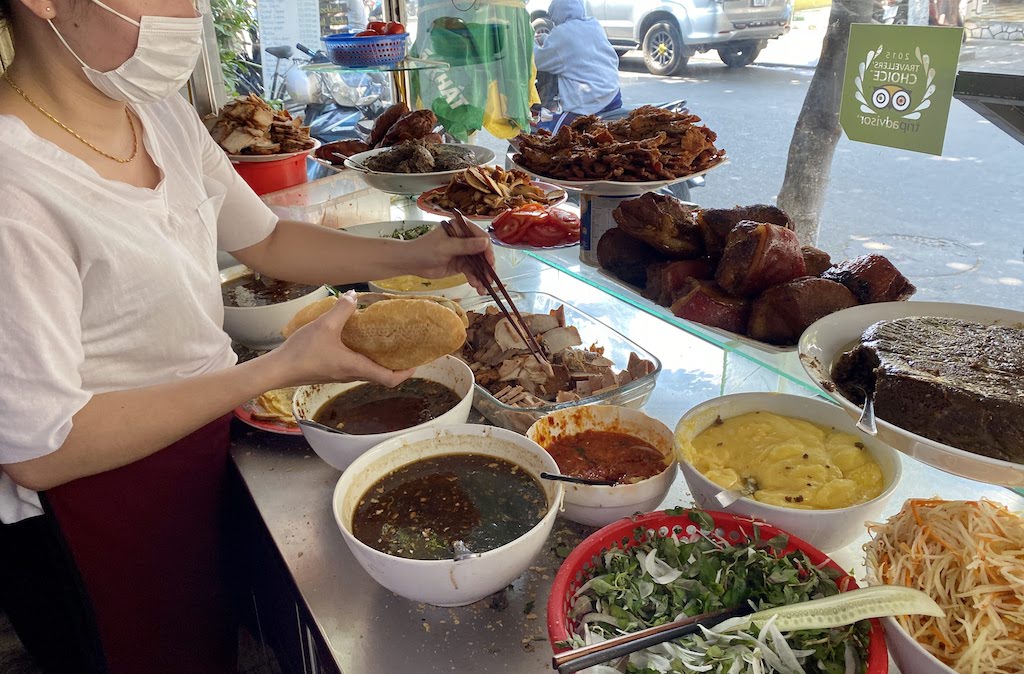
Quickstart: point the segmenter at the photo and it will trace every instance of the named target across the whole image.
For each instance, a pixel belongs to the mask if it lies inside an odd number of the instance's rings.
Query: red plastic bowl
[[[578,588],[585,583],[605,552],[611,549],[628,549],[647,540],[651,536],[669,536],[674,531],[679,535],[696,533],[700,527],[689,518],[686,509],[676,514],[655,512],[615,522],[599,530],[581,542],[562,564],[554,580],[548,600],[547,623],[549,640],[556,654],[569,649],[555,645],[569,639],[574,627],[569,619],[572,598]],[[788,536],[788,544],[783,553],[801,550],[817,566],[830,568],[842,575],[836,580],[841,592],[858,588],[857,582],[826,555],[798,538],[766,523],[721,512],[708,512],[715,524],[715,534],[733,544],[750,539],[753,526],[758,527],[762,541],[781,534]],[[888,674],[888,654],[881,622],[872,619],[867,656],[867,674]],[[639,527],[644,531],[639,537],[635,532]]]
[[[259,162],[232,162],[236,171],[257,195],[263,195],[307,182],[306,159],[308,153],[304,152],[285,157],[286,158]]]

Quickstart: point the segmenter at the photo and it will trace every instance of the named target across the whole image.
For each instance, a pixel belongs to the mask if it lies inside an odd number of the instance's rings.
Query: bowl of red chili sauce
[[[619,406],[589,405],[559,410],[543,417],[533,424],[527,432],[527,437],[543,447],[554,459],[563,475],[612,482],[610,486],[565,484],[564,510],[562,514],[566,519],[592,526],[604,526],[620,518],[654,509],[663,501],[671,486],[674,476],[674,436],[667,426],[636,410]]]

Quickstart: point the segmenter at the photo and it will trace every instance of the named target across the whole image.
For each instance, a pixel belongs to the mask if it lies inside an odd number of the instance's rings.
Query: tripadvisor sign
[[[851,28],[839,122],[851,140],[941,155],[964,29],[939,27],[854,24]]]

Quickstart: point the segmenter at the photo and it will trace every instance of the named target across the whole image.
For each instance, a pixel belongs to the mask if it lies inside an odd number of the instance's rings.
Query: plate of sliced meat
[[[866,394],[872,396],[879,438],[896,449],[934,467],[970,479],[1017,488],[1024,487],[1024,348],[1024,312],[974,305],[934,302],[890,302],[867,304],[836,312],[813,323],[804,333],[799,344],[800,362],[812,380],[853,418],[859,418]]]

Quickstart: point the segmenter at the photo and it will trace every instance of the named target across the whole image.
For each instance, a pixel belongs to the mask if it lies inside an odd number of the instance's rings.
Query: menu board
[[[313,50],[322,49],[320,30],[320,15],[319,0],[260,0],[257,4],[257,14],[260,44],[262,45],[263,79],[265,91],[270,92],[277,59],[265,51],[269,47],[287,45],[295,48],[296,43],[300,43]],[[282,60],[277,70],[280,78],[292,64],[292,60]],[[296,49],[294,54],[305,61],[307,57]]]

